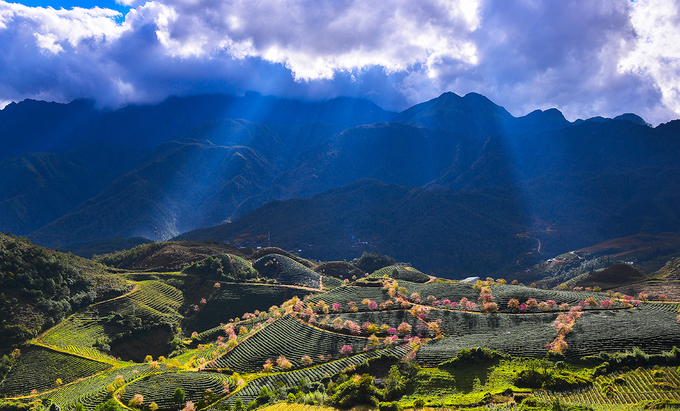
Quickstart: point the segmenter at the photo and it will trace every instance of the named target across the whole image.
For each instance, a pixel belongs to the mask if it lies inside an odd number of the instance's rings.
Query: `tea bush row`
[[[261,371],[263,365],[268,358],[274,360],[281,355],[285,356],[296,368],[302,366],[301,357],[308,354],[315,362],[319,361],[320,354],[327,358],[328,354],[334,359],[341,357],[340,350],[345,344],[351,346],[354,352],[361,352],[367,344],[367,339],[348,335],[333,333],[321,330],[302,323],[290,315],[286,315],[252,335],[245,341],[217,360],[217,368],[227,367],[238,372],[253,371]]]
[[[110,364],[98,362],[36,346],[32,346],[23,352],[13,366],[11,371],[0,385],[0,393],[9,396],[29,395],[33,390],[40,392],[56,388],[56,382],[59,378],[64,385],[73,381],[110,368]]]

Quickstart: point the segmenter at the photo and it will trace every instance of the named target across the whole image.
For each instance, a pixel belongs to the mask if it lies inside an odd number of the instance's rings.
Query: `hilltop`
[[[24,261],[22,275],[44,259],[63,271],[49,271],[66,279],[89,278],[86,289],[99,290],[97,278],[121,285],[117,292],[89,302],[63,320],[21,345],[4,358],[0,391],[9,407],[26,402],[39,411],[54,403],[64,410],[108,408],[210,410],[267,408],[270,403],[293,410],[300,404],[324,404],[341,408],[365,403],[382,410],[427,407],[455,409],[491,409],[499,405],[543,410],[574,407],[617,407],[642,410],[649,398],[673,402],[680,396],[677,346],[680,340],[677,312],[680,303],[662,295],[631,296],[576,287],[570,290],[550,290],[527,287],[514,281],[489,278],[467,283],[433,277],[379,254],[367,254],[347,264],[307,261],[276,247],[252,251],[211,244],[174,242],[149,244],[98,258],[98,263],[34,246],[24,239],[2,236],[3,260]],[[678,262],[672,259],[655,278],[674,278]],[[358,270],[349,278],[327,277],[323,271],[346,272],[352,265]],[[605,269],[598,278],[609,278]],[[370,267],[373,272],[357,275]],[[3,282],[3,293],[11,289]]]

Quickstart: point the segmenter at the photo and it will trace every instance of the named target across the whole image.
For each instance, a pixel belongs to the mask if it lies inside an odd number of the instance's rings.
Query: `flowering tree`
[[[288,369],[292,368],[292,363],[288,360],[285,358],[286,357],[282,355],[278,357],[276,361],[277,365],[284,370],[288,370]]]
[[[309,366],[313,364],[313,362],[312,358],[308,355],[303,355],[301,359],[301,363],[305,366]]]
[[[343,345],[343,346],[340,350],[340,354],[343,355],[343,356],[352,354],[353,350],[351,346],[347,345]]]
[[[368,339],[368,347],[372,349],[373,349],[379,346],[380,342],[378,338],[375,334],[372,334]]]
[[[507,305],[507,307],[511,309],[513,311],[518,311],[520,306],[520,304],[519,300],[518,300],[514,298],[510,299]]]
[[[131,398],[127,406],[134,407],[140,407],[143,402],[143,395],[139,394],[135,394],[132,399]]]
[[[273,368],[273,364],[271,359],[267,359],[263,365],[263,368],[264,372],[269,373],[271,372]]]
[[[496,303],[492,302],[487,302],[482,305],[482,311],[486,312],[487,313],[491,313],[498,312],[498,307]]]
[[[403,322],[398,326],[397,331],[399,335],[404,335],[410,333],[412,329],[411,325],[405,322]]]

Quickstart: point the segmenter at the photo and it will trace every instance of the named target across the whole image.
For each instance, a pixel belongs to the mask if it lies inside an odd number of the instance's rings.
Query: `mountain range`
[[[244,96],[214,95],[170,98],[156,105],[130,105],[117,110],[98,109],[94,102],[82,100],[61,104],[28,100],[11,104],[0,111],[0,210],[0,230],[22,235],[43,246],[72,250],[116,238],[143,237],[154,239],[178,238],[221,241],[255,247],[269,244],[297,250],[308,258],[348,260],[366,251],[379,251],[451,279],[470,274],[504,273],[529,267],[549,255],[555,255],[611,238],[641,233],[680,232],[680,166],[680,120],[653,127],[634,114],[569,122],[556,108],[515,117],[482,95],[447,93],[398,113],[387,111],[366,100],[342,98],[316,102],[289,100],[249,93]]]

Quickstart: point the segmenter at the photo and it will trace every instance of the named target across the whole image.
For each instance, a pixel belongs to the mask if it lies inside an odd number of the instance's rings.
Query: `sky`
[[[321,100],[339,96],[365,97],[386,109],[399,111],[449,91],[462,95],[472,92],[483,94],[518,117],[537,109],[559,108],[569,120],[634,112],[653,125],[680,118],[680,0],[574,0],[570,1],[536,0],[131,0],[25,0],[17,4],[0,0],[0,106],[27,98],[63,102],[79,98],[95,99],[100,106],[114,108],[131,103],[154,103],[173,95],[216,93],[242,94],[247,91],[290,98]]]

